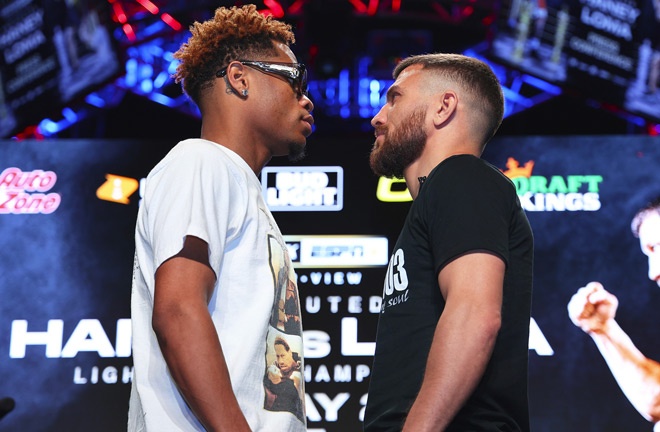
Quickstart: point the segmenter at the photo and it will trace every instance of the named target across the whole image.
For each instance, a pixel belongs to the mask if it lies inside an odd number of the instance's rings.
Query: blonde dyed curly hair
[[[182,83],[183,91],[199,106],[202,91],[213,86],[218,71],[227,66],[231,61],[238,60],[258,59],[258,56],[277,55],[273,40],[289,45],[295,42],[291,26],[263,15],[258,12],[255,5],[250,4],[240,7],[221,7],[216,10],[213,18],[201,23],[196,21],[190,28],[192,35],[173,56],[180,61],[173,77],[176,83]]]

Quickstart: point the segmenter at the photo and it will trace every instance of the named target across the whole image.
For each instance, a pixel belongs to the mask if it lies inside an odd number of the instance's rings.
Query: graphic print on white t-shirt
[[[266,369],[264,379],[265,398],[264,405],[265,410],[289,412],[295,415],[303,423],[305,418],[304,403],[304,382],[302,373],[303,367],[302,334],[299,299],[297,287],[286,245],[275,236],[269,235],[268,241],[269,249],[269,260],[272,272],[274,285],[274,301],[266,344]]]
[[[409,294],[407,273],[405,267],[405,258],[404,251],[399,248],[392,255],[388,267],[384,283],[382,307],[381,308],[381,313],[384,313],[387,308],[392,307],[407,301]]]

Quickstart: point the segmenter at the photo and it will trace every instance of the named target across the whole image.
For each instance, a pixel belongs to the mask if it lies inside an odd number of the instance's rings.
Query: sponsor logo
[[[545,212],[556,211],[598,211],[601,207],[599,188],[604,178],[600,175],[570,175],[564,176],[556,175],[550,176],[532,175],[535,162],[531,160],[526,162],[521,166],[519,161],[511,157],[507,159],[506,170],[501,170],[514,183],[523,208],[527,211]],[[404,179],[397,178],[389,179],[381,176],[378,183],[376,194],[379,200],[385,202],[404,202],[412,200]]]
[[[261,179],[264,198],[271,211],[340,211],[343,207],[343,170],[340,166],[318,167],[307,166],[309,167],[266,167],[262,170]]]
[[[514,183],[523,208],[527,211],[547,212],[554,211],[598,211],[601,207],[599,192],[599,187],[603,180],[602,175],[573,175],[561,176],[557,175],[549,176],[531,175],[534,168],[534,160],[527,161],[522,167],[516,159],[509,157],[506,163],[507,170],[501,170]]]
[[[388,237],[369,236],[329,235],[306,235],[304,236],[284,236],[294,268],[345,268],[386,266],[388,261]]]
[[[412,198],[406,185],[404,178],[392,178],[380,177],[377,187],[376,196],[377,194],[377,199],[383,202],[405,202],[412,201]]]
[[[54,212],[59,206],[61,202],[61,197],[57,192],[45,193],[52,189],[57,180],[57,176],[55,172],[42,170],[24,171],[15,167],[10,167],[5,169],[0,175],[0,214],[49,214]]]
[[[106,181],[97,189],[96,194],[99,199],[117,203],[126,204],[130,203],[129,197],[138,190],[139,184],[138,180],[133,178],[120,176],[112,174],[106,174]]]

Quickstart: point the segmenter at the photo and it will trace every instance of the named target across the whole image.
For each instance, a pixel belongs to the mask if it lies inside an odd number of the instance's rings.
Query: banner
[[[0,417],[0,431],[116,431],[125,429],[132,372],[130,318],[130,295],[134,247],[133,232],[141,194],[140,182],[175,143],[124,141],[60,141],[0,142],[0,264],[3,276],[0,285],[0,399],[12,398],[16,408]],[[566,308],[578,289],[595,280],[618,298],[617,322],[647,358],[660,360],[660,331],[654,316],[660,304],[660,287],[649,279],[649,263],[629,225],[638,208],[660,195],[660,149],[657,137],[498,137],[487,148],[483,157],[512,178],[535,235],[535,276],[530,337],[530,402],[532,431],[653,431],[653,426],[628,400],[593,340],[571,321]],[[308,428],[313,431],[361,431],[374,350],[375,337],[387,261],[411,203],[403,182],[375,177],[367,166],[372,137],[358,138],[311,137],[305,162],[294,164],[276,157],[261,174],[264,194],[285,237],[297,273],[304,327],[306,399]]]

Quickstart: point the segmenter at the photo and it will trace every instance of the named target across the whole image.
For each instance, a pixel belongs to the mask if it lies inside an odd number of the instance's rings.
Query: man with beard
[[[618,298],[604,288],[601,283],[593,281],[581,288],[572,297],[567,307],[569,316],[573,323],[580,328],[592,338],[624,394],[637,411],[647,420],[654,423],[654,431],[660,431],[660,363],[647,357],[639,350],[625,331],[620,327],[615,318],[618,305]],[[637,212],[631,223],[632,234],[639,238],[641,251],[648,259],[648,277],[660,287],[660,196]]]
[[[128,424],[128,431],[306,431],[305,418],[290,412],[274,412],[266,408],[263,375],[267,362],[266,356],[268,335],[277,334],[278,280],[295,280],[287,249],[279,229],[263,199],[258,174],[273,156],[288,155],[295,158],[302,154],[313,125],[312,103],[307,96],[305,65],[299,64],[289,46],[295,39],[290,26],[259,13],[254,5],[217,9],[213,18],[191,26],[192,37],[174,54],[180,62],[175,77],[201,112],[201,137],[179,142],[147,176],[136,226],[136,251],[131,304],[134,369]],[[302,348],[302,332],[300,327],[286,337]],[[304,412],[304,401],[300,402],[300,412]]]
[[[406,58],[394,70],[395,83],[388,89],[386,104],[372,120],[376,137],[370,160],[373,171],[379,176],[403,177],[414,200],[388,266],[376,341],[376,349],[364,422],[366,431],[529,431],[527,388],[528,346],[532,283],[533,239],[528,221],[520,205],[514,185],[495,167],[480,159],[484,147],[499,127],[503,116],[503,95],[497,79],[489,67],[479,60],[456,54],[432,54]]]

